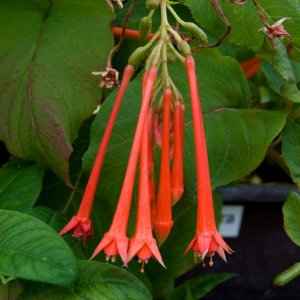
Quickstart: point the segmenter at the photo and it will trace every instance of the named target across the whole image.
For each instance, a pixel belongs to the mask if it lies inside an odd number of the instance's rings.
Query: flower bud
[[[142,47],[138,47],[130,56],[128,60],[128,64],[134,66],[135,69],[137,69],[137,68],[141,62],[145,57],[147,53],[148,48]]]
[[[157,9],[159,6],[161,1],[159,0],[146,0],[146,7],[152,9]]]
[[[177,44],[177,46],[179,51],[185,56],[187,56],[191,54],[191,49],[189,45],[186,41],[182,40]]]
[[[199,41],[206,42],[204,43],[208,42],[207,36],[206,35],[204,31],[195,24],[191,22],[187,22],[181,25],[187,30],[188,31],[189,31],[194,38]]]
[[[151,31],[152,25],[152,19],[148,17],[143,17],[140,22],[139,29],[140,32],[142,37],[146,37]]]

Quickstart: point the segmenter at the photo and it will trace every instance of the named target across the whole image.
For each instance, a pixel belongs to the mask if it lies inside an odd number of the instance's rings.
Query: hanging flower
[[[110,138],[116,118],[126,90],[129,82],[133,74],[134,70],[133,65],[127,65],[125,68],[123,78],[110,116],[95,159],[89,179],[77,214],[70,219],[69,223],[58,233],[61,235],[65,234],[71,231],[74,237],[78,239],[83,239],[84,243],[88,237],[93,235],[92,224],[90,217],[91,212],[96,191],[105,155]]]
[[[165,267],[160,254],[156,241],[153,237],[152,232],[151,214],[150,201],[151,193],[150,189],[148,152],[149,150],[149,138],[150,134],[149,127],[149,122],[146,120],[143,133],[144,139],[142,140],[140,152],[139,181],[138,206],[137,210],[135,234],[130,240],[130,244],[128,252],[128,261],[130,261],[134,256],[138,256],[138,260],[142,265],[141,272],[144,272],[144,263],[147,263],[152,256],[155,257],[160,264]]]
[[[126,234],[131,202],[132,195],[137,164],[143,132],[143,128],[146,121],[151,95],[157,72],[157,68],[152,66],[146,74],[147,78],[147,81],[144,94],[135,134],[123,183],[117,206],[110,229],[105,235],[93,253],[92,258],[94,258],[97,254],[103,250],[107,257],[108,261],[111,257],[114,262],[116,256],[119,254],[125,266],[127,266],[128,259],[127,255],[128,247],[128,238]]]
[[[163,119],[162,142],[161,161],[159,182],[156,212],[154,224],[154,230],[159,243],[160,245],[167,238],[173,225],[172,214],[171,191],[170,164],[170,152],[169,148],[170,140],[170,111],[172,99],[172,93],[170,89],[165,89],[163,96]]]
[[[174,155],[171,176],[171,181],[172,201],[173,205],[177,203],[180,199],[184,191],[183,174],[183,146],[184,140],[183,142],[184,136],[184,111],[180,101],[175,101],[174,106],[174,119],[173,123],[174,133]]]
[[[225,251],[230,254],[234,251],[225,243],[222,237],[218,232],[216,227],[212,195],[212,191],[210,179],[209,165],[205,135],[204,125],[200,103],[195,67],[195,62],[193,56],[187,56],[185,60],[186,69],[189,83],[192,112],[195,144],[197,183],[197,192],[198,208],[197,217],[196,234],[185,252],[185,255],[192,247],[195,255],[195,258],[200,257],[204,263],[205,256],[210,256],[210,264],[212,267],[212,256],[217,252],[222,259],[226,261]]]
[[[119,77],[119,72],[116,70],[112,68],[108,67],[106,67],[106,71],[104,71],[96,72],[98,71],[92,72],[93,75],[98,76],[100,75],[101,76],[101,80],[99,86],[102,87],[110,89],[114,87],[118,87],[119,86],[118,75]]]

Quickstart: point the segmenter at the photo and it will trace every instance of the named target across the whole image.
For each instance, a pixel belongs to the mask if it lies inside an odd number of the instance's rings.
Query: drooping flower
[[[154,112],[152,107],[150,107],[149,110],[148,117],[149,135],[147,135],[148,141],[148,163],[149,181],[150,197],[151,217],[152,223],[154,222],[156,211],[156,192],[155,183],[154,162],[154,155],[153,151],[154,143],[154,137],[151,129],[153,128]]]
[[[149,138],[150,134],[149,129],[149,123],[150,122],[146,121],[144,127],[143,139],[141,144],[140,153],[139,176],[138,209],[137,207],[136,226],[134,236],[130,239],[130,243],[128,253],[128,261],[130,261],[134,256],[138,256],[138,260],[142,265],[141,272],[144,272],[144,263],[147,263],[149,259],[153,256],[163,267],[164,265],[156,241],[153,237],[152,232],[151,213],[150,202],[151,192],[150,190],[148,153],[149,149]]]
[[[163,118],[162,141],[161,160],[157,202],[156,212],[154,224],[154,229],[157,239],[160,245],[167,238],[173,225],[172,214],[171,188],[170,167],[170,146],[169,148],[170,140],[170,113],[172,98],[172,93],[170,89],[166,89],[163,94]]]
[[[119,86],[118,75],[119,77],[119,72],[116,70],[112,68],[108,67],[106,67],[106,71],[94,72],[91,73],[96,76],[100,75],[101,77],[100,83],[99,86],[102,87],[110,89],[114,87],[115,87]]]
[[[289,34],[284,28],[282,24],[285,21],[291,18],[287,17],[286,17],[279,20],[272,25],[268,24],[265,20],[264,25],[264,27],[259,30],[265,32],[273,44],[275,44],[275,38],[282,38],[288,36],[289,36]]]
[[[249,78],[251,77],[259,71],[261,63],[260,60],[260,58],[256,57],[254,57],[242,63],[241,66],[244,72],[246,77]]]
[[[185,60],[185,64],[189,82],[191,103],[195,145],[197,184],[197,198],[198,202],[197,217],[196,234],[185,252],[186,254],[192,247],[195,255],[195,258],[200,257],[204,263],[205,256],[210,256],[210,264],[212,267],[212,257],[216,252],[220,255],[222,259],[226,261],[225,251],[230,254],[234,251],[225,243],[222,237],[217,230],[215,220],[210,177],[209,165],[206,142],[205,135],[204,125],[200,103],[195,67],[195,62],[193,56],[187,56]]]
[[[128,247],[128,238],[126,234],[129,215],[134,184],[134,181],[140,148],[142,137],[143,139],[143,129],[146,121],[151,95],[157,73],[157,67],[151,67],[146,74],[147,80],[145,90],[137,124],[134,138],[125,175],[117,206],[110,228],[101,241],[93,253],[92,258],[94,258],[99,252],[104,251],[109,261],[111,257],[113,261],[118,254],[121,258],[125,266],[127,266],[128,259],[127,255]]]
[[[175,101],[174,106],[174,119],[173,123],[174,133],[174,155],[172,168],[171,175],[171,180],[172,202],[173,205],[177,203],[181,197],[184,191],[183,174],[183,149],[184,127],[184,112],[182,109],[180,101]]]
[[[69,223],[58,233],[61,235],[71,231],[74,237],[78,239],[83,239],[83,243],[90,235],[91,237],[93,233],[92,226],[92,222],[90,216],[94,199],[95,194],[101,171],[106,151],[110,138],[117,115],[125,93],[126,89],[131,78],[134,72],[134,69],[132,65],[127,65],[125,69],[120,88],[116,97],[114,105],[107,124],[97,153],[88,182],[77,214],[70,219]]]

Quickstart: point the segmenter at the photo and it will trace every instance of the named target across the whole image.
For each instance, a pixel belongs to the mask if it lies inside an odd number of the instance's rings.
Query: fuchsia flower
[[[93,253],[92,258],[94,258],[97,254],[103,250],[107,257],[107,261],[111,257],[113,262],[118,254],[119,254],[125,266],[127,266],[128,258],[127,254],[129,241],[126,234],[132,195],[137,164],[143,132],[144,125],[146,121],[152,91],[157,74],[157,68],[152,66],[146,74],[147,80],[141,108],[134,138],[125,175],[119,199],[112,223],[109,230],[105,235]]]
[[[264,23],[265,27],[264,27],[258,31],[264,31],[272,42],[273,44],[276,37],[281,38],[288,36],[289,36],[289,34],[284,28],[282,24],[282,23],[288,19],[291,19],[288,17],[286,17],[279,20],[272,25],[271,25],[266,22]]]
[[[90,217],[91,212],[95,194],[100,174],[102,167],[105,154],[110,138],[117,115],[125,93],[126,89],[134,71],[133,65],[127,65],[125,69],[122,81],[109,119],[100,145],[98,151],[90,176],[77,214],[70,219],[69,223],[58,233],[61,235],[71,231],[74,237],[78,239],[82,238],[84,243],[88,237],[93,235],[92,224]]]
[[[173,123],[174,133],[174,154],[172,170],[171,175],[171,179],[172,201],[173,205],[177,203],[180,199],[184,191],[183,172],[183,161],[184,139],[184,120],[185,106],[179,101],[175,101],[174,106],[174,119]]]
[[[170,89],[165,89],[163,96],[163,119],[162,142],[161,160],[160,171],[160,176],[159,181],[157,202],[156,213],[154,223],[154,230],[159,243],[160,245],[167,238],[173,225],[172,214],[171,189],[170,166],[170,146],[169,148],[170,140],[170,113],[172,98],[172,93]]]
[[[92,72],[92,74],[96,76],[100,75],[101,76],[101,80],[99,86],[102,87],[110,89],[114,87],[120,86],[119,85],[118,78],[119,74],[120,73],[116,70],[112,68],[108,67],[106,67],[106,71],[96,72]]]
[[[146,121],[144,126],[143,139],[141,144],[140,153],[139,180],[138,206],[137,210],[135,234],[130,240],[130,244],[128,252],[128,260],[129,262],[135,255],[142,264],[141,272],[144,272],[144,263],[147,263],[150,258],[154,256],[161,265],[165,267],[160,254],[156,241],[153,237],[152,232],[151,214],[150,201],[151,193],[150,189],[149,172],[149,138],[150,134],[149,127],[149,123],[150,122]]]
[[[204,263],[205,256],[210,256],[210,264],[212,267],[212,256],[217,252],[225,262],[226,260],[225,252],[231,254],[233,251],[225,242],[217,230],[215,221],[210,176],[209,165],[205,135],[204,125],[200,103],[195,67],[195,62],[193,56],[187,56],[185,60],[185,64],[189,82],[192,112],[193,126],[194,130],[195,148],[196,161],[197,179],[198,203],[196,234],[185,252],[185,255],[192,247],[195,255],[195,258],[200,257]]]
[[[154,143],[154,138],[152,130],[149,129],[153,129],[154,113],[153,108],[149,108],[148,118],[149,134],[147,138],[148,138],[148,167],[149,179],[150,199],[151,215],[151,219],[152,223],[154,222],[156,211],[156,196],[154,167],[154,159],[153,155],[154,155],[153,151]]]

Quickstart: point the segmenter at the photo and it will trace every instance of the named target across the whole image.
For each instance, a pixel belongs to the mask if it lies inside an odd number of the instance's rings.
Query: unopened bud
[[[157,9],[159,7],[161,0],[146,0],[146,7],[152,9]]]
[[[128,60],[128,64],[133,65],[135,69],[138,67],[141,62],[145,57],[147,53],[148,48],[143,47],[139,47],[131,54]]]
[[[140,22],[139,28],[140,34],[141,32],[142,37],[146,37],[151,31],[152,25],[152,19],[148,17],[143,17]]]
[[[189,31],[194,38],[199,41],[206,42],[204,43],[208,42],[208,39],[204,31],[195,24],[191,22],[187,22],[181,25],[187,30],[188,31]]]
[[[179,51],[185,56],[187,56],[191,54],[191,49],[189,45],[186,41],[182,40],[177,44],[177,46]]]

